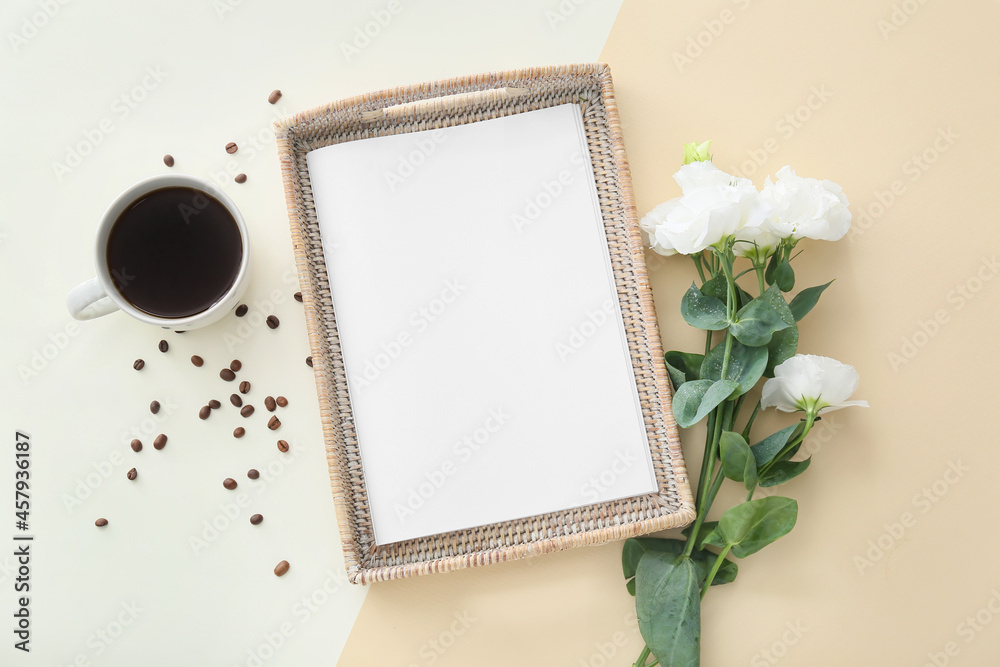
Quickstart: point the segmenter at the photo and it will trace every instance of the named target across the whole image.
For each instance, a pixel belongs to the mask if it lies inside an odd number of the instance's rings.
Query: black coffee
[[[121,295],[136,308],[154,316],[169,318],[181,318],[199,313],[209,308],[224,296],[236,280],[244,250],[237,223],[223,204],[207,193],[187,187],[167,187],[149,192],[132,203],[118,218],[112,227],[107,244],[106,261],[113,283]]]

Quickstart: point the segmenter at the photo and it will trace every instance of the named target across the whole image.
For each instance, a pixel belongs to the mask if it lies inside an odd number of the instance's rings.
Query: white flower
[[[767,208],[762,205],[757,191],[750,180],[732,176],[718,169],[710,162],[695,162],[684,166],[673,176],[682,189],[683,196],[659,205],[642,218],[640,226],[651,249],[662,255],[697,253],[726,239],[745,226],[758,226],[767,218]]]
[[[798,354],[775,367],[774,377],[766,381],[762,389],[761,408],[773,407],[784,412],[804,411],[815,415],[852,406],[869,407],[867,401],[859,400],[852,401],[848,400],[858,387],[859,377],[854,367],[830,358],[820,356]]]
[[[735,236],[736,242],[733,247],[733,251],[736,256],[745,257],[757,262],[761,263],[769,257],[774,254],[781,240],[779,236],[772,231],[766,221],[761,227],[745,227],[739,230]]]
[[[798,240],[804,237],[820,240],[836,241],[843,237],[850,228],[851,214],[848,209],[849,203],[840,186],[830,181],[799,177],[788,165],[778,171],[776,175],[777,181],[773,182],[768,178],[761,193],[761,199],[772,209],[773,217],[769,222],[776,233],[783,238],[791,237]]]

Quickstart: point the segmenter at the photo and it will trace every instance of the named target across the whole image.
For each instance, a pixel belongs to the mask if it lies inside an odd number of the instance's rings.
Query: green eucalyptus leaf
[[[720,330],[729,326],[725,302],[713,297],[704,295],[693,283],[682,299],[681,306],[681,314],[685,321],[692,326],[705,330]]]
[[[622,557],[623,574],[626,580],[626,589],[631,595],[635,596],[635,573],[637,565],[643,554],[649,551],[654,551],[679,555],[683,553],[687,545],[687,541],[670,538],[660,538],[642,537],[627,539],[623,546]],[[690,554],[698,569],[700,586],[702,586],[711,567],[718,556],[712,552],[696,549]],[[735,563],[727,559],[721,566],[714,580],[712,585],[721,585],[732,582],[738,574],[738,568]]]
[[[757,486],[757,465],[750,447],[740,434],[729,431],[723,431],[720,441],[720,453],[724,475],[731,480],[743,483],[748,492]]]
[[[700,551],[704,549],[704,538],[715,529],[718,523],[717,521],[706,521],[701,524],[696,541],[695,549]],[[694,524],[690,524],[683,532],[690,540],[691,534],[691,530]]]
[[[767,346],[768,354],[767,364],[764,373],[765,377],[774,377],[774,368],[782,363],[796,354],[799,337],[798,325],[793,323],[792,325],[773,334],[770,342]]]
[[[750,448],[756,462],[758,468],[770,462],[792,438],[794,433],[796,436],[803,428],[802,422],[785,428],[756,443]]]
[[[714,528],[706,534],[701,537],[701,547],[712,546],[721,548],[725,548],[726,544],[726,539],[719,529],[718,522],[715,522]]]
[[[794,288],[795,278],[794,272],[789,261],[785,260],[778,264],[773,274],[774,282],[782,292],[788,292]]]
[[[668,351],[665,355],[665,361],[675,389],[688,381],[700,379],[700,369],[704,359],[704,355],[674,351]]]
[[[738,383],[728,380],[713,381],[709,380],[698,380],[685,383],[675,393],[673,401],[673,410],[676,422],[680,426],[686,428],[695,424],[705,417],[716,407],[731,396],[739,389]]]
[[[662,665],[670,667],[698,667],[700,663],[700,584],[696,565],[690,558],[659,552],[647,552],[641,558],[636,569],[636,610],[640,632],[646,644]]]
[[[752,347],[766,346],[770,341],[774,332],[790,327],[794,324],[794,319],[778,287],[774,285],[738,311],[736,322],[731,325],[731,333],[743,344]]]
[[[807,314],[811,311],[818,301],[822,293],[832,284],[833,280],[823,285],[808,288],[803,290],[796,295],[788,305],[796,321],[800,321]]]
[[[765,282],[769,285],[773,285],[775,281],[774,276],[776,270],[779,262],[779,253],[776,253],[771,256],[765,269],[764,278],[765,276]]]
[[[741,395],[750,391],[764,373],[768,364],[768,351],[766,347],[747,347],[737,340],[733,340],[729,364],[725,378],[739,383]],[[720,380],[725,352],[725,340],[717,345],[704,357],[698,375],[703,379]]]
[[[811,462],[811,458],[800,461],[788,461],[775,463],[770,468],[760,479],[760,487],[766,487],[775,486],[784,483],[801,474],[808,468]]]
[[[720,519],[716,531],[724,541],[726,546],[730,546],[732,555],[738,558],[742,558],[757,552],[791,531],[797,520],[797,502],[793,499],[777,496],[771,496],[742,503],[727,510]]]
[[[694,424],[698,421],[696,417],[700,405],[707,391],[714,384],[712,380],[697,380],[687,382],[677,388],[672,400],[672,409],[676,422],[683,427]]]
[[[700,289],[704,295],[715,298],[725,303],[728,297],[728,286],[724,273],[718,273],[704,283]]]

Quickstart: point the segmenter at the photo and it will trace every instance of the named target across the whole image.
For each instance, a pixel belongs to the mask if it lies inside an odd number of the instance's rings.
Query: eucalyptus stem
[[[717,573],[732,547],[732,545],[727,545],[718,556],[708,574],[704,585],[701,591],[701,599],[704,599]]]
[[[803,442],[809,433],[817,416],[811,412],[807,412],[804,429],[801,435],[785,445],[779,453],[770,461],[761,468],[759,472],[759,476],[764,476],[773,466],[777,462],[789,451]]]
[[[633,667],[645,667],[646,661],[651,651],[648,645],[645,646],[638,659],[633,663]]]
[[[765,265],[761,263],[754,262],[753,267],[756,273],[758,281],[758,285],[760,294],[763,294],[766,290],[766,282],[764,276],[765,269]]]
[[[749,444],[749,435],[754,422],[761,410],[761,403],[758,401],[755,405],[753,410],[742,432],[743,437]]]

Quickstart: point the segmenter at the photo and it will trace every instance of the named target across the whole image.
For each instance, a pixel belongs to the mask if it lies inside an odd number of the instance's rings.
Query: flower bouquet
[[[795,288],[794,252],[801,239],[837,241],[849,231],[851,216],[846,198],[837,184],[798,176],[786,165],[759,192],[750,180],[729,175],[712,164],[708,143],[685,145],[684,166],[674,175],[683,195],[655,207],[639,222],[647,245],[659,255],[689,255],[699,276],[681,299],[681,315],[688,324],[706,332],[703,352],[668,351],[664,356],[674,390],[673,411],[677,425],[687,428],[707,419],[705,450],[697,488],[695,522],[683,531],[684,539],[636,538],[625,541],[621,561],[628,591],[635,596],[639,628],[646,646],[633,667],[694,667],[700,664],[700,604],[710,587],[732,582],[739,572],[735,561],[757,552],[791,531],[797,520],[797,501],[776,495],[753,499],[757,488],[777,486],[806,472],[812,460],[795,456],[817,420],[826,412],[867,402],[849,400],[858,385],[855,368],[826,357],[798,354],[799,334],[797,323],[811,311],[831,282],[798,291],[790,300],[785,296]],[[752,435],[758,414],[771,407],[787,413],[800,413],[798,421],[764,437]],[[746,500],[726,510],[716,522],[705,520],[724,480],[741,485]],[[764,379],[760,401],[747,400],[749,393]]]

